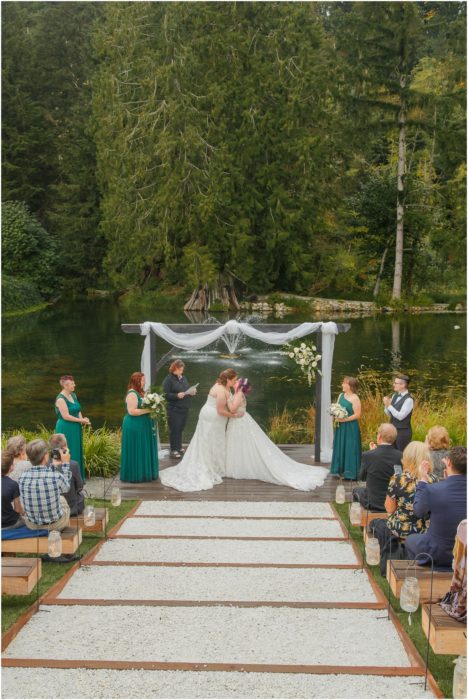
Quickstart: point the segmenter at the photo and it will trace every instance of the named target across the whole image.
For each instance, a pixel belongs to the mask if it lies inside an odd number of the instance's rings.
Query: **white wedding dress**
[[[181,461],[175,466],[160,471],[160,480],[163,485],[168,486],[180,491],[189,492],[211,489],[215,484],[221,483],[224,475],[225,467],[226,417],[219,415],[216,408],[216,398],[208,394],[207,400],[200,412],[195,432],[189,445]]]
[[[276,484],[286,485],[297,490],[306,491],[313,490],[323,484],[330,471],[326,468],[302,464],[293,460],[286,455],[271,441],[252,417],[245,411],[246,401],[244,396],[243,405],[238,411],[244,411],[243,416],[229,419],[226,434],[226,451],[225,476],[237,479],[254,479]]]

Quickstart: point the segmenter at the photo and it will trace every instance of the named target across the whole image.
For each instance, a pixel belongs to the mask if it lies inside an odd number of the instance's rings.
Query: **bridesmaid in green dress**
[[[142,372],[134,372],[130,378],[126,399],[127,413],[123,419],[120,476],[121,481],[137,483],[158,479],[158,455],[157,440],[149,409],[141,409],[145,378]]]
[[[358,383],[354,377],[344,377],[342,384],[343,391],[340,395],[338,401],[348,412],[348,417],[341,419],[336,419],[337,425],[334,436],[333,451],[330,473],[338,475],[346,479],[357,480],[361,464],[361,438],[359,426],[359,420],[361,416],[361,402],[356,392]]]
[[[62,388],[61,392],[57,395],[55,403],[55,412],[57,416],[57,420],[55,428],[55,433],[60,433],[65,435],[72,460],[79,462],[82,479],[85,480],[84,469],[82,432],[82,425],[90,425],[90,421],[88,417],[83,417],[81,411],[81,406],[74,392],[76,386],[74,379],[71,375],[63,375],[60,379],[60,384]]]

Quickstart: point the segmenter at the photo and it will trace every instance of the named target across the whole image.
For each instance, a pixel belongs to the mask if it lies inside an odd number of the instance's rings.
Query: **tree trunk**
[[[399,140],[398,159],[397,182],[397,201],[396,234],[395,266],[392,299],[400,299],[401,295],[403,263],[404,223],[404,179],[406,167],[406,105],[403,95],[400,102],[399,125]],[[406,82],[406,76],[400,76],[400,87],[404,89]]]
[[[377,276],[373,292],[373,297],[377,297],[379,293],[381,280],[383,273],[386,258],[389,248],[389,244],[387,244],[383,253],[379,270]]]
[[[226,309],[238,311],[241,309],[237,299],[232,279],[224,280],[220,276],[217,282],[211,285],[206,284],[194,290],[189,300],[184,306],[184,311],[197,311],[208,312],[215,302],[220,302]]]

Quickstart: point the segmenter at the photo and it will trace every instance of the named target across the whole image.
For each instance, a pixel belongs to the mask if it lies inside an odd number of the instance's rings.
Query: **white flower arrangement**
[[[151,417],[156,420],[161,419],[164,421],[166,420],[165,399],[163,396],[155,392],[151,393],[146,391],[142,399],[142,407],[150,409]]]
[[[300,369],[302,373],[306,374],[309,386],[311,386],[312,381],[315,377],[315,372],[322,373],[318,367],[322,356],[316,352],[317,350],[316,346],[312,343],[309,345],[302,341],[299,346],[294,346],[289,343],[285,346],[285,350],[280,353],[286,355],[296,363]]]
[[[334,417],[335,421],[334,420],[335,425],[339,427],[339,423],[337,419],[342,419],[347,417],[348,413],[347,409],[343,407],[340,403],[332,403],[328,409],[329,414]]]

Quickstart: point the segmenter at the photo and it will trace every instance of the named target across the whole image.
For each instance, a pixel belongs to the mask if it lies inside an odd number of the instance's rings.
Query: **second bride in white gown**
[[[210,489],[216,484],[221,483],[225,472],[226,438],[226,426],[228,418],[232,418],[233,422],[239,420],[228,405],[228,401],[231,396],[231,388],[238,378],[234,369],[228,369],[220,373],[215,385],[211,388],[206,401],[200,412],[195,432],[182,460],[175,466],[160,471],[160,480],[162,484],[184,492],[200,491]]]
[[[228,422],[226,433],[226,447],[225,476],[237,479],[254,479],[276,484],[286,485],[298,490],[309,491],[323,484],[329,472],[326,468],[302,464],[293,460],[283,453],[267,436],[256,422],[246,411],[246,394],[250,393],[251,386],[247,379],[239,378],[234,385],[235,393],[229,401],[229,405],[232,411],[238,413],[239,417]]]

